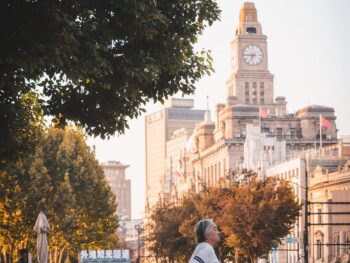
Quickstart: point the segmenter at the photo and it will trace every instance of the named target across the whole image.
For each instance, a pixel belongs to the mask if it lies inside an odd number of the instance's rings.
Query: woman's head
[[[219,240],[220,239],[216,224],[214,223],[212,219],[202,219],[196,224],[194,229],[196,241],[197,243],[206,242],[214,246]]]

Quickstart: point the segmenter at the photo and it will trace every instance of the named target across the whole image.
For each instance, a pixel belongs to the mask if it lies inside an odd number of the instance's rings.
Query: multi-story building
[[[106,163],[101,163],[100,165],[104,172],[106,180],[109,182],[112,192],[115,194],[117,202],[117,213],[120,219],[124,220],[127,219],[131,220],[131,181],[125,178],[125,171],[129,166],[116,161],[109,161]]]
[[[169,197],[170,191],[170,183],[171,179],[168,173],[166,176],[166,165],[167,151],[166,144],[172,137],[174,132],[182,127],[188,134],[192,134],[196,124],[204,119],[205,110],[197,110],[193,109],[194,103],[193,99],[178,99],[172,98],[167,101],[162,109],[145,117],[146,170],[146,211],[157,203],[161,199]]]
[[[349,181],[350,179],[348,170],[342,167],[348,163],[350,159],[350,143],[346,140],[340,139],[337,144],[327,146],[321,149],[313,149],[301,152],[290,158],[284,161],[266,168],[264,174],[268,177],[274,177],[281,181],[286,181],[290,183],[300,204],[305,204],[305,199],[306,189],[308,189],[308,198],[311,203],[315,201],[324,202],[331,200],[333,195],[335,201],[344,200],[350,201]],[[284,243],[278,247],[276,255],[278,262],[284,262],[295,263],[303,259],[304,255],[304,246],[303,248],[305,225],[305,207],[303,207],[301,214],[289,236],[285,238]],[[333,232],[329,229],[342,229],[345,236],[350,226],[324,226],[312,226],[308,229],[309,235],[308,243],[309,245],[309,258],[315,262],[331,262],[336,257],[330,258],[335,254],[330,254],[331,245],[329,248],[325,245],[319,245],[318,248],[322,248],[322,253],[317,253],[321,250],[316,250],[317,246],[315,246],[319,240],[319,233],[323,235],[327,232],[327,238],[322,239],[323,244],[333,244],[329,241]],[[312,212],[319,211],[328,212],[330,208],[326,205],[319,205],[309,205],[308,209]],[[345,219],[335,215],[320,215],[327,218],[327,222],[341,220]],[[310,222],[319,222],[319,214],[308,218]],[[345,205],[344,207],[346,211],[350,211]],[[350,218],[350,215],[343,215],[346,217]],[[327,176],[322,174],[326,172]],[[320,261],[321,257],[323,261]]]
[[[244,144],[251,145],[258,141],[253,136],[247,137],[247,127],[251,126],[256,127],[264,134],[265,145],[254,144],[260,147],[277,145],[268,149],[270,157],[276,158],[286,156],[291,156],[300,151],[310,149],[320,144],[320,136],[322,137],[324,146],[336,143],[337,137],[334,112],[334,108],[316,105],[307,106],[292,114],[287,112],[287,103],[284,97],[274,97],[273,77],[268,68],[268,60],[267,37],[262,32],[262,28],[257,18],[257,11],[253,2],[245,2],[240,12],[239,24],[236,29],[231,45],[232,62],[231,73],[227,83],[227,103],[216,105],[216,122],[205,121],[196,126],[194,133],[197,144],[192,161],[193,168],[197,181],[197,190],[200,185],[199,181],[204,182],[210,185],[215,183],[230,170],[240,168],[246,164],[263,165],[263,160],[254,161],[255,157],[251,154],[257,154],[263,156],[259,151],[252,152],[246,151],[246,157],[250,157],[250,160],[245,160]],[[331,127],[320,129],[320,115],[327,119]],[[282,150],[285,152],[275,153]]]
[[[268,69],[268,58],[267,37],[263,34],[261,25],[258,21],[255,5],[251,2],[245,2],[240,11],[239,23],[236,29],[231,45],[231,73],[227,82],[227,99],[226,103],[217,104],[215,114],[216,122],[204,118],[204,111],[195,111],[190,109],[194,101],[173,100],[171,105],[155,113],[146,116],[146,196],[148,205],[155,204],[159,198],[163,198],[165,183],[170,178],[165,173],[166,144],[171,138],[174,131],[180,128],[185,128],[192,143],[191,151],[187,151],[192,168],[187,170],[188,175],[194,179],[195,189],[199,190],[203,183],[210,185],[215,184],[231,170],[245,166],[262,169],[264,164],[270,164],[293,155],[298,152],[313,148],[320,145],[322,140],[324,146],[336,143],[337,137],[334,108],[316,105],[307,106],[293,113],[287,113],[287,103],[284,97],[274,97],[274,87],[273,76]],[[330,127],[321,127],[321,116],[329,121]],[[248,148],[253,145],[266,150],[265,154]],[[264,138],[264,143],[259,142],[254,134]],[[247,138],[247,132],[250,128],[251,132]],[[180,161],[172,159],[172,164]]]
[[[190,135],[186,129],[182,128],[174,132],[172,137],[166,143],[166,157],[167,155],[165,166],[165,183],[164,192],[168,194],[168,198],[175,200],[182,196],[181,194],[190,190],[191,184],[191,179],[188,175],[191,168],[189,164],[190,164],[188,159],[192,157],[188,155],[187,147]]]
[[[350,262],[350,173],[350,159],[344,166],[340,167],[334,172],[330,171],[322,166],[318,166],[311,175],[309,187],[310,215],[310,220],[311,225],[309,229],[310,237],[310,255],[311,262]]]

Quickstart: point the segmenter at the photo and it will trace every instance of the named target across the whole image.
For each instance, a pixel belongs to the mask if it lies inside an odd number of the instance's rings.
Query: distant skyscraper
[[[166,198],[166,184],[165,171],[166,149],[166,143],[177,129],[183,128],[190,134],[192,133],[197,123],[201,122],[204,118],[205,111],[192,109],[194,105],[193,99],[177,99],[173,98],[165,103],[164,108],[154,113],[150,114],[145,117],[145,128],[146,162],[146,210],[156,204],[160,198]]]
[[[109,183],[111,187],[113,193],[115,194],[118,205],[117,208],[117,212],[118,216],[122,219],[131,219],[131,182],[125,178],[125,171],[129,166],[116,161],[107,161],[109,162],[100,164],[104,172],[106,179]]]

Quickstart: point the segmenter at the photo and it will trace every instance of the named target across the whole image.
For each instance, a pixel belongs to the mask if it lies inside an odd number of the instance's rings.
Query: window
[[[247,12],[246,15],[246,21],[251,21],[252,19],[252,13]]]
[[[318,220],[317,221],[318,223],[322,223],[322,213],[321,215],[322,210],[320,209],[317,210],[318,215],[317,216]]]
[[[321,240],[317,239],[319,240],[316,240],[316,259],[321,259],[322,257],[322,245]]]
[[[263,96],[264,96],[264,82],[260,82],[260,95]]]
[[[256,28],[254,27],[247,27],[246,30],[247,33],[256,33]]]
[[[264,105],[264,98],[261,98],[260,100],[260,104],[263,105]]]
[[[276,128],[276,134],[277,138],[282,138],[282,128]]]
[[[290,134],[291,138],[295,138],[296,136],[296,129],[294,128],[290,128]]]
[[[246,104],[249,104],[249,82],[245,82],[245,100]]]
[[[347,250],[347,253],[350,254],[350,232],[347,232],[347,234],[345,242]]]
[[[336,242],[334,243],[338,244],[336,246],[336,256],[340,256],[340,246],[341,248],[340,243],[340,234],[339,232],[336,238]]]
[[[268,127],[263,127],[263,132],[265,133],[269,133],[270,132],[270,128]]]

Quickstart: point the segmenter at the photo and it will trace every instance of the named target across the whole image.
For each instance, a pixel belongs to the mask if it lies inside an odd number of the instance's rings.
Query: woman
[[[219,232],[216,225],[212,219],[203,219],[196,223],[194,230],[197,245],[190,259],[189,263],[219,263],[213,247],[218,243],[220,239]]]

